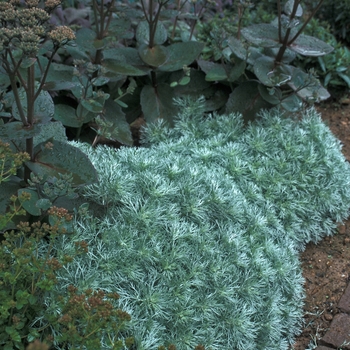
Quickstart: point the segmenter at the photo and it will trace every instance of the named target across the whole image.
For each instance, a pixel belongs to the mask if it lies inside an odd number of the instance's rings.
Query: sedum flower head
[[[39,0],[25,0],[26,5],[30,8],[34,7],[38,7],[39,3]]]
[[[61,4],[61,0],[48,0],[44,2],[45,6],[45,10],[46,9],[49,11],[53,10],[55,8]]]
[[[12,0],[8,2],[0,1],[0,49],[3,50],[5,49],[10,50],[17,48],[22,50],[24,56],[36,56],[39,49],[40,42],[46,37],[47,29],[44,24],[50,19],[50,12],[61,3],[59,0],[46,0],[44,9],[39,6],[39,0],[28,0],[22,1]],[[65,28],[52,31],[49,36],[55,41],[56,45],[74,39],[74,34],[69,28]]]
[[[49,33],[49,36],[53,41],[56,45],[61,45],[67,43],[67,42],[75,39],[75,35],[72,29],[66,26],[60,26],[56,28]]]

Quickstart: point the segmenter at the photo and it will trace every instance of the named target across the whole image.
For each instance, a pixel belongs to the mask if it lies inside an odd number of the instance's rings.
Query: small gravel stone
[[[331,321],[333,319],[333,315],[332,315],[329,313],[325,313],[324,315],[324,319],[328,321]]]

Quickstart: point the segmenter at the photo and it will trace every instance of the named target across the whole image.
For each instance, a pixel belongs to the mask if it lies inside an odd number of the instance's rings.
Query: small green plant
[[[210,31],[211,37],[210,42],[214,42],[211,46],[214,51],[214,59],[219,59],[219,62],[209,62],[205,60],[199,60],[198,64],[205,73],[207,81],[216,81],[229,86],[231,91],[223,109],[226,113],[235,112],[243,113],[247,118],[253,118],[260,109],[279,105],[292,113],[303,109],[303,102],[311,103],[329,98],[329,94],[320,84],[313,70],[306,72],[292,64],[298,54],[307,57],[323,56],[334,50],[330,45],[316,38],[302,34],[306,26],[313,17],[323,1],[319,1],[311,13],[304,17],[301,0],[288,0],[282,5],[282,1],[277,0],[277,17],[270,23],[256,23],[242,28],[242,24],[250,18],[245,16],[252,6],[250,2],[244,0],[238,9],[238,13],[234,14],[235,20],[230,22],[230,17],[224,21],[230,30],[221,31],[214,28]],[[303,18],[305,18],[304,22],[300,24]],[[251,16],[251,22],[255,18]]]
[[[344,88],[350,88],[350,50],[341,43],[336,40],[335,36],[331,33],[330,26],[327,22],[318,20],[317,18],[313,18],[309,23],[305,30],[305,33],[322,40],[334,47],[333,55],[326,55],[322,57],[298,57],[295,64],[305,70],[314,69],[316,74],[324,86],[330,90],[331,92],[344,91]]]
[[[74,77],[70,79],[74,86],[70,89],[74,96],[76,106],[67,106],[68,96],[57,106],[55,117],[68,127],[77,128],[76,138],[78,139],[82,130],[89,122],[96,134],[91,142],[95,145],[103,136],[127,145],[133,144],[129,125],[142,113],[146,121],[150,122],[162,117],[170,123],[178,111],[172,100],[176,95],[175,85],[185,86],[191,79],[188,67],[199,55],[203,47],[202,42],[190,41],[194,26],[200,15],[188,15],[193,24],[182,38],[177,38],[177,31],[186,17],[186,11],[182,12],[186,1],[141,1],[141,10],[134,9],[132,4],[122,6],[114,1],[101,4],[94,0],[91,4],[92,28],[81,27],[76,33],[76,47],[66,47],[66,52],[74,61]],[[176,4],[177,11],[171,11],[166,6]],[[205,7],[206,2],[199,7]]]
[[[99,348],[101,331],[109,331],[116,335],[123,329],[124,325],[130,318],[128,314],[112,305],[112,301],[120,297],[115,293],[106,295],[103,291],[89,289],[82,293],[78,293],[77,289],[72,286],[68,287],[68,295],[54,293],[57,272],[72,261],[73,257],[85,253],[89,250],[85,241],[74,242],[75,250],[74,255],[62,254],[55,256],[53,248],[55,241],[62,235],[67,235],[63,224],[72,220],[66,209],[53,207],[49,211],[51,216],[57,219],[55,225],[42,224],[38,222],[31,224],[22,222],[15,231],[5,233],[0,249],[0,296],[2,301],[0,309],[0,345],[5,350],[24,349],[26,345],[36,340],[34,344],[28,346],[28,349],[39,349],[54,345],[64,349],[67,345],[79,349],[87,348],[92,349]],[[121,349],[130,348],[132,344],[131,338],[119,342],[115,337],[110,339],[110,349]],[[48,312],[44,300],[48,293],[55,294],[56,309],[52,312]]]
[[[347,44],[349,44],[350,42],[349,36],[350,32],[350,19],[349,21],[350,13],[350,0],[338,1],[325,0],[321,9],[318,15],[319,19],[327,21],[330,25],[331,31],[338,39]],[[312,5],[315,1],[309,0]]]
[[[102,3],[92,0],[89,7],[81,9],[70,8],[62,10],[73,14],[75,19],[85,17],[80,27],[75,25],[76,37],[74,45],[63,45],[57,52],[57,63],[52,64],[48,74],[51,80],[45,85],[47,89],[60,90],[60,95],[56,98],[54,117],[73,132],[75,139],[84,139],[95,145],[104,138],[126,145],[134,144],[129,125],[141,116],[149,123],[161,118],[171,125],[178,111],[174,98],[183,96],[206,97],[206,111],[240,112],[254,118],[258,109],[279,105],[293,112],[301,109],[305,100],[309,103],[327,98],[329,94],[320,84],[312,70],[307,73],[292,64],[297,52],[307,56],[314,55],[324,55],[332,50],[331,46],[302,34],[306,24],[320,6],[320,1],[303,25],[297,25],[302,18],[301,1],[288,1],[283,5],[279,0],[276,6],[277,19],[270,23],[260,23],[268,18],[262,15],[261,5],[254,13],[251,2],[243,1],[233,5],[237,11],[229,13],[228,21],[212,21],[210,16],[215,10],[215,4],[209,1],[155,0],[136,2],[114,2]],[[90,28],[85,24],[90,17]],[[60,83],[63,73],[66,81]],[[219,7],[226,5],[220,1]],[[71,62],[71,66],[61,62]]]
[[[8,182],[11,178],[23,164],[27,160],[29,160],[29,156],[26,152],[21,152],[17,153],[13,152],[8,143],[3,143],[0,139],[0,184]],[[21,203],[23,203],[29,198],[27,194],[21,194],[19,200],[14,194],[10,198],[6,198],[6,194],[3,193],[0,197],[0,202],[10,200],[9,210],[1,215],[0,213],[0,231],[7,227],[12,223],[15,216],[20,216],[25,214],[25,210],[23,208]]]

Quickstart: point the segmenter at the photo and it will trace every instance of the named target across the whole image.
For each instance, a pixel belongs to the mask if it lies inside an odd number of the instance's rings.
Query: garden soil
[[[300,255],[305,283],[304,287],[306,295],[304,310],[304,317],[305,325],[302,332],[291,349],[298,350],[313,349],[316,345],[320,344],[320,340],[330,328],[331,323],[335,316],[339,311],[337,307],[338,303],[350,281],[350,217],[343,225],[339,225],[337,233],[331,237],[327,237],[322,241],[317,244],[308,244],[305,251]],[[350,100],[344,99],[342,104],[328,104],[317,107],[324,121],[341,141],[343,145],[343,153],[349,162],[350,160]],[[350,323],[348,326],[350,331]]]

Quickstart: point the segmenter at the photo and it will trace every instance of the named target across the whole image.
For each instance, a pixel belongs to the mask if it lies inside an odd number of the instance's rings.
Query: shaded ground
[[[332,237],[328,237],[318,244],[309,244],[306,249],[301,255],[301,259],[305,284],[304,286],[306,294],[304,312],[305,327],[292,349],[297,350],[313,349],[318,343],[319,339],[324,335],[329,328],[334,315],[338,313],[337,305],[347,286],[350,281],[350,220],[347,220],[343,226],[339,226],[337,234]],[[343,143],[343,153],[350,162],[350,102],[345,100],[348,104],[329,104],[318,107],[323,119],[329,126],[332,131]]]

